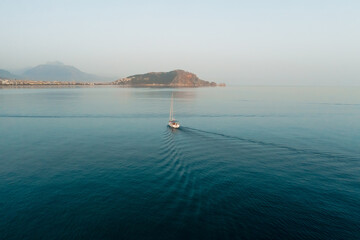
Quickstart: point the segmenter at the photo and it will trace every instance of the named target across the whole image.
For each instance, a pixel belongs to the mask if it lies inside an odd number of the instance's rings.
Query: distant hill
[[[59,62],[53,62],[51,63],[43,64],[32,68],[26,71],[22,74],[23,79],[42,81],[63,81],[72,82],[70,81],[79,82],[85,82],[108,81],[111,79],[107,78],[101,77],[83,72],[73,66],[65,65]]]
[[[191,87],[212,86],[216,86],[216,83],[212,82],[205,81],[198,78],[195,74],[181,70],[176,70],[168,72],[154,72],[143,74],[133,75],[125,78],[119,79],[111,84],[117,85],[140,86],[159,86],[180,87]]]
[[[20,77],[11,73],[8,71],[1,69],[0,70],[0,79],[19,79]]]

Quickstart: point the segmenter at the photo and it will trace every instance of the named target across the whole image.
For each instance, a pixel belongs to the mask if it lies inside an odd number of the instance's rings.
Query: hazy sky
[[[308,0],[218,1],[135,1],[117,1],[65,0],[59,1],[41,0],[0,0],[0,69],[15,70],[57,60],[86,72],[107,76],[123,77],[134,74],[155,71],[167,71],[175,69],[183,69],[196,73],[201,79],[232,84],[267,84],[344,85],[360,85],[360,0]]]

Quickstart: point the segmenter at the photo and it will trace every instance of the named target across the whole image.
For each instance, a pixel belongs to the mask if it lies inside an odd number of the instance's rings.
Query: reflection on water
[[[167,99],[172,96],[172,93],[175,99],[179,98],[180,99],[187,99],[192,100],[196,98],[196,93],[197,92],[192,89],[178,89],[164,88],[159,90],[159,89],[150,88],[148,89],[138,89],[138,91],[134,91],[130,92],[135,96],[133,97],[142,98],[163,98]]]

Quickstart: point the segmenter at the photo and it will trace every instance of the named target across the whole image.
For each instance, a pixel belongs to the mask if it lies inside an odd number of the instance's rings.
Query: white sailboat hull
[[[173,122],[169,121],[168,125],[172,128],[179,128],[180,126],[180,124],[176,122]]]

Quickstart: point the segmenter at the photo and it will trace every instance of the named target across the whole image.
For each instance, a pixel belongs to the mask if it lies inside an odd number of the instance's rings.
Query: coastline
[[[146,87],[152,88],[150,87],[161,88],[188,88],[209,87],[225,87],[225,84],[206,84],[202,85],[186,84],[153,84],[155,83],[149,84],[118,84],[115,82],[73,82],[51,81],[44,81],[22,80],[18,80],[0,79],[0,88],[13,88],[22,87],[20,88],[29,87],[83,87],[106,86],[114,86],[128,88],[139,88],[143,87],[148,88]]]

